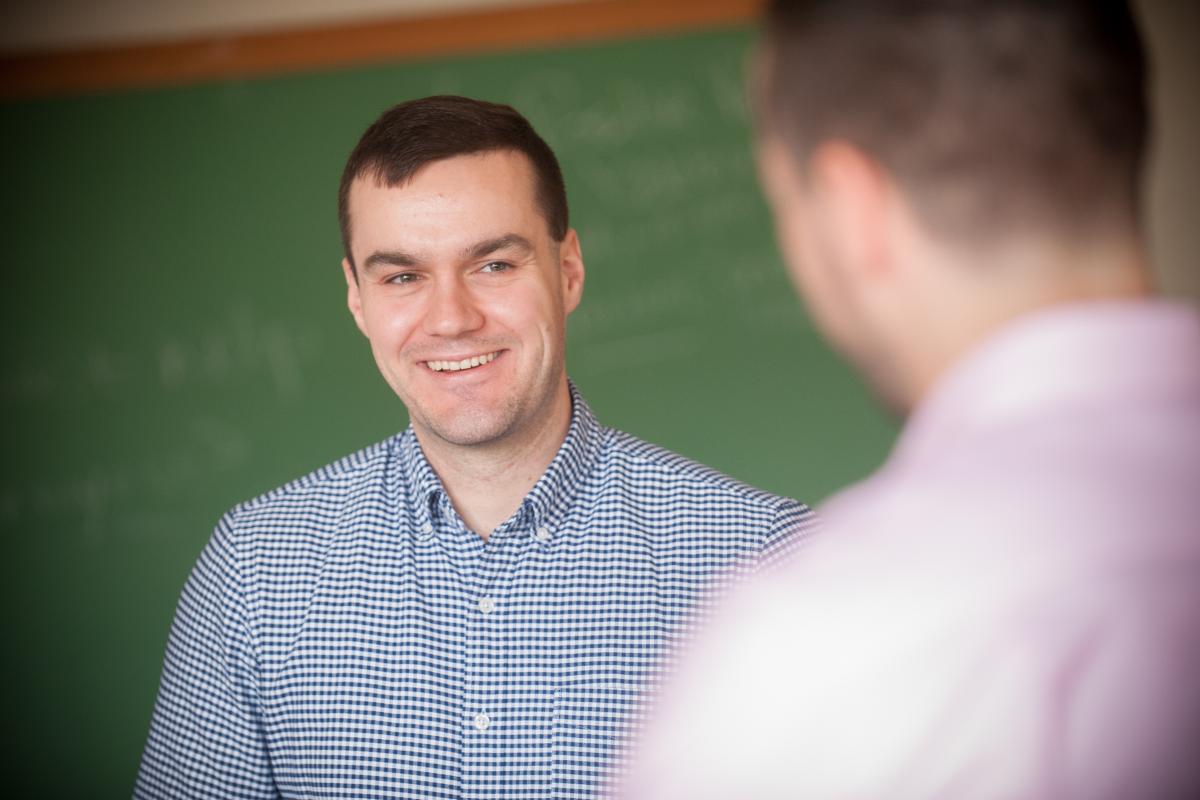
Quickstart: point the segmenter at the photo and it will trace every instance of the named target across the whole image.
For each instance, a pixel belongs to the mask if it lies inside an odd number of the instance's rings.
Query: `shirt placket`
[[[463,728],[463,798],[480,798],[494,796],[498,777],[503,774],[505,752],[514,737],[521,737],[521,724],[511,712],[511,681],[508,673],[511,667],[506,656],[510,643],[511,612],[508,607],[513,573],[521,548],[522,514],[495,532],[486,547],[467,596],[468,607],[463,685],[462,724]]]

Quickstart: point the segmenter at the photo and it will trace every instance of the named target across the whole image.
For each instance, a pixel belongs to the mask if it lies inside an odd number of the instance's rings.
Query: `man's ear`
[[[365,324],[362,309],[362,303],[358,280],[355,270],[348,258],[343,258],[342,267],[347,286],[347,304],[350,312],[360,332],[369,338]]]
[[[581,253],[581,248],[577,233],[572,227],[567,233],[563,241],[559,246],[559,258],[562,277],[562,287],[565,313],[569,315],[575,310],[581,300],[585,276],[585,268]]]
[[[809,171],[813,191],[820,199],[826,211],[823,222],[833,228],[825,238],[838,248],[838,263],[854,274],[846,276],[857,280],[874,281],[883,277],[894,268],[891,237],[893,204],[896,198],[892,181],[879,164],[852,144],[836,140],[820,144],[810,156]]]

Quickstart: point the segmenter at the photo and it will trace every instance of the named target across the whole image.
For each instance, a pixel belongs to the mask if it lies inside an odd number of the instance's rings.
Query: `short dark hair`
[[[1148,132],[1145,58],[1138,30],[1127,3],[1120,0],[771,0],[766,13],[764,60],[756,106],[761,128],[783,140],[802,166],[821,142],[838,138],[859,147],[889,170],[912,197],[919,215],[939,233],[977,237],[1014,228],[1089,231],[1117,220],[1137,222],[1139,188]]]
[[[427,164],[456,156],[495,151],[511,150],[524,154],[530,161],[536,177],[536,198],[553,238],[560,242],[565,238],[569,225],[565,185],[559,164],[552,150],[522,115],[510,106],[458,96],[428,96],[401,103],[385,111],[365,132],[348,158],[340,183],[338,199],[339,222],[346,256],[353,268],[349,195],[353,181],[367,174],[388,187],[403,185]]]

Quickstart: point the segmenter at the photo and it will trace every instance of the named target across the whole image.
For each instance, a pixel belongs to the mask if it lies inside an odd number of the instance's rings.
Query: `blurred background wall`
[[[1147,190],[1147,206],[1152,249],[1161,286],[1166,292],[1195,299],[1200,298],[1200,226],[1197,222],[1200,211],[1200,106],[1200,4],[1191,0],[1139,0],[1135,4],[1140,13],[1155,72],[1154,108],[1157,127],[1152,164]]]

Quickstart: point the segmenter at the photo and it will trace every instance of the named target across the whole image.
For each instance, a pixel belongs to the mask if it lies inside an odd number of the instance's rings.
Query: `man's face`
[[[526,156],[502,151],[455,157],[426,165],[406,184],[390,189],[364,177],[355,181],[350,191],[351,247],[357,269],[357,279],[345,262],[350,312],[370,344],[381,373],[406,406],[416,431],[461,446],[494,444],[535,432],[539,425],[554,424],[549,414],[558,392],[565,392],[565,319],[580,301],[584,270],[573,230],[562,243],[554,241],[535,199],[535,175]]]
[[[804,185],[801,170],[782,141],[772,134],[765,134],[757,153],[760,179],[773,217],[778,242],[792,282],[804,302],[818,330],[838,349],[843,351],[852,346],[853,334],[852,304],[848,301],[846,288],[841,284],[835,258],[826,240],[833,232],[826,223],[825,210],[819,199]]]
[[[889,336],[882,333],[879,309],[864,301],[865,283],[870,270],[864,270],[864,242],[878,226],[863,209],[862,192],[854,188],[856,181],[843,170],[818,180],[804,174],[785,143],[769,132],[761,140],[758,152],[759,177],[773,215],[778,241],[791,278],[814,323],[829,344],[852,363],[888,409],[903,410],[906,404],[889,348]]]

